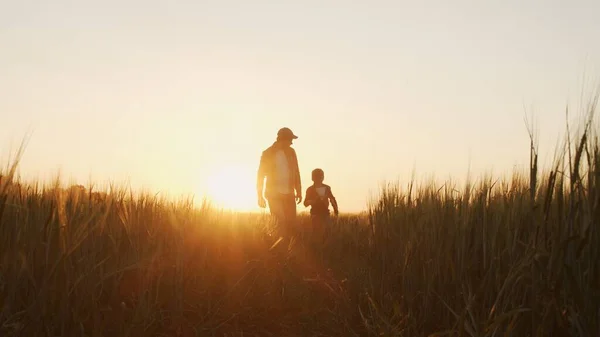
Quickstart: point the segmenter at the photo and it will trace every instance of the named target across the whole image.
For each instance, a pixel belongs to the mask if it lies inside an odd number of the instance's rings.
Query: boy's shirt
[[[335,203],[335,198],[331,191],[331,187],[325,184],[318,186],[312,185],[307,189],[305,197],[306,201],[312,200],[312,203],[310,213],[313,214],[329,214],[329,204],[330,198]]]

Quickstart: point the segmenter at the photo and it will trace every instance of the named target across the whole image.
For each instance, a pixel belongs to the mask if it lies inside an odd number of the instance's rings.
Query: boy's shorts
[[[321,212],[317,213],[312,213],[311,211],[311,220],[313,227],[326,227],[329,225],[331,217],[330,216],[329,212],[325,213]]]

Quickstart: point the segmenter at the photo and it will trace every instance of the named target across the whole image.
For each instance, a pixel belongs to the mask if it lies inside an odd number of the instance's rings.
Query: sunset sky
[[[48,179],[59,173],[80,182],[130,181],[132,187],[173,194],[201,194],[206,191],[234,207],[245,209],[256,208],[255,177],[261,151],[273,143],[278,128],[288,126],[299,136],[294,145],[298,154],[304,191],[310,184],[310,171],[317,166],[323,169],[343,212],[361,210],[382,180],[408,180],[414,168],[418,179],[430,176],[464,178],[469,167],[474,174],[491,171],[501,176],[528,165],[528,138],[524,119],[526,112],[535,114],[538,129],[542,164],[548,163],[565,125],[565,105],[571,104],[574,116],[578,111],[582,89],[589,97],[600,74],[600,1],[523,0],[483,1],[203,1],[26,1],[0,3],[0,157],[3,168],[10,153],[30,130],[32,135],[19,172],[27,179]]]

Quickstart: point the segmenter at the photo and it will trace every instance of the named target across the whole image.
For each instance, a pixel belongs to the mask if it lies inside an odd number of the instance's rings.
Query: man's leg
[[[268,199],[269,205],[270,210],[272,215],[277,219],[279,229],[283,236],[291,236],[294,234],[293,230],[295,225],[296,217],[296,207],[294,195],[278,194],[280,195],[273,196]]]
[[[285,200],[285,205],[286,217],[291,227],[292,226],[296,226],[297,211],[296,206],[295,196],[292,194],[288,195],[286,195]]]
[[[292,231],[296,216],[296,209],[295,200],[293,195],[279,194],[271,196],[267,199],[268,201],[270,211],[272,216],[276,218],[280,235],[286,237],[290,237],[294,234]]]
[[[285,217],[285,215],[282,200],[280,197],[272,196],[271,196],[267,198],[268,206],[269,206],[270,214],[276,219],[280,226],[284,221]]]
[[[290,257],[296,256],[297,250],[293,248],[297,243],[298,238],[299,240],[299,235],[297,222],[296,203],[294,194],[281,195],[281,202],[285,220],[282,224],[282,228],[284,235],[285,239],[284,241],[289,252],[296,251]]]

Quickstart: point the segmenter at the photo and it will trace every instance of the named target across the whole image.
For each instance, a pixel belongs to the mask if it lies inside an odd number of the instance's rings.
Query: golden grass
[[[449,184],[415,186],[411,183],[405,191],[396,184],[383,188],[365,216],[346,215],[337,220],[323,238],[300,230],[290,244],[286,239],[274,246],[278,236],[269,234],[275,229],[265,216],[222,213],[207,206],[195,209],[188,201],[172,202],[147,195],[132,196],[125,190],[106,193],[75,189],[66,191],[11,181],[15,171],[9,167],[0,178],[0,335],[5,336],[566,336],[600,336],[600,150],[591,117],[576,143],[568,147],[548,172],[539,174],[534,147],[529,175],[516,175],[504,180],[487,177],[459,189]],[[303,228],[308,227],[308,218],[301,218]]]

